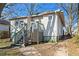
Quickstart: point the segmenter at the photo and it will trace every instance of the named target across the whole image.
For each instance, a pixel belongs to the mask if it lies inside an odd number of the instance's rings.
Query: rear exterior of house
[[[41,22],[44,26],[45,29],[43,33],[44,37],[44,40],[47,41],[57,41],[58,39],[62,39],[60,38],[64,35],[64,31],[63,28],[65,24],[64,23],[64,17],[63,12],[58,11],[56,12],[51,12],[48,14],[46,14],[44,15],[42,20],[41,21]]]
[[[30,35],[31,39],[30,37],[31,41],[32,42],[36,42],[40,41],[38,42],[43,41],[53,41],[57,42],[57,40],[61,38],[64,34],[64,32],[63,28],[65,25],[64,20],[64,16],[62,11],[56,11],[54,12],[45,12],[38,15],[34,15],[30,17],[29,16],[27,17],[22,17],[18,18],[20,17],[12,19],[11,20],[10,22],[11,26],[11,31],[12,33],[15,32],[15,29],[14,28],[17,28],[16,31],[16,32],[20,31],[20,30],[23,26],[26,30],[25,31],[22,35],[24,36],[24,34],[26,31],[27,35],[23,38],[28,37],[29,30],[31,32]],[[28,41],[28,39],[26,38],[27,43]],[[15,40],[16,39],[12,40],[15,41]],[[13,28],[13,31],[12,29]]]
[[[8,25],[10,25],[9,21],[4,20],[0,19],[0,38],[9,38],[10,36],[9,32],[10,26]]]

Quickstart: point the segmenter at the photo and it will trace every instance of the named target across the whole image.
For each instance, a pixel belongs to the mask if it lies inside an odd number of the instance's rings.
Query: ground
[[[32,45],[22,48],[20,48],[20,50],[23,54],[24,55],[32,55],[45,56],[79,56],[79,40],[76,38],[75,37],[68,39],[59,41],[58,43],[46,43],[34,45]]]
[[[67,47],[66,47],[64,42],[59,42],[61,43],[47,43],[35,45],[28,46],[23,48],[20,48],[20,50],[23,54],[24,55],[32,55],[36,56],[34,55],[43,56],[68,56],[68,52]]]
[[[15,46],[15,48],[13,47],[12,49],[11,45],[12,41],[11,43],[9,38],[5,39],[0,39],[0,56],[14,56],[21,55],[18,47],[17,49]]]
[[[1,49],[3,45],[3,48],[5,44],[1,43],[2,39],[0,42],[0,55],[17,55],[30,56],[79,56],[79,42],[78,44],[79,40],[74,37],[69,39],[65,40],[62,40],[57,43],[49,43],[51,42],[47,43],[43,43],[39,44],[31,45],[25,47],[15,48],[17,47],[9,48],[8,48]],[[8,47],[11,42],[8,44],[7,42],[6,45]],[[8,42],[10,41],[6,41]],[[5,43],[5,40],[4,41]],[[2,45],[1,46],[1,44],[2,44]]]

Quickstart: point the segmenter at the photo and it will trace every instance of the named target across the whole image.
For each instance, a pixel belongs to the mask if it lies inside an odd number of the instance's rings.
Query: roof
[[[10,22],[9,21],[0,19],[0,24],[9,25],[10,25]]]
[[[51,11],[43,12],[37,15],[27,16],[23,16],[15,18],[10,19],[10,20],[21,19],[27,18],[30,17],[35,18],[33,17],[38,17],[47,15],[52,14],[58,14],[61,21],[63,25],[64,26],[65,26],[64,17],[63,11],[57,10],[55,11]]]
[[[37,15],[27,16],[22,16],[10,19],[9,20],[21,19],[27,18],[30,17],[37,17],[45,15],[52,14],[61,13],[59,12],[64,13],[62,11],[58,10],[54,11],[49,11],[43,12]]]

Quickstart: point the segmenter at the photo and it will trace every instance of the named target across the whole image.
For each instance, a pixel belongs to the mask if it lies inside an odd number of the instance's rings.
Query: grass
[[[11,45],[11,44],[9,37],[8,39],[0,39],[0,48],[7,47]]]
[[[21,54],[18,49],[19,48],[12,48],[10,47],[12,42],[11,43],[9,39],[0,39],[0,56],[16,56],[21,55]]]
[[[76,36],[72,38],[67,40],[67,45],[66,43],[68,50],[69,57],[70,56],[79,56],[79,38],[78,40],[77,36]]]
[[[19,50],[19,48],[9,48],[8,47],[10,47],[10,46],[12,42],[9,41],[9,39],[0,39],[0,49],[0,56],[20,56],[21,54]],[[71,56],[79,56],[79,39],[76,35],[75,37],[71,38],[70,39],[58,42],[59,43],[64,43],[63,46],[66,42],[66,46],[68,50],[68,55]],[[54,55],[55,51],[56,53],[55,48],[56,44],[54,43],[41,43],[43,44],[38,44],[32,45],[30,46],[34,46],[42,55],[43,56],[49,56]],[[1,48],[5,48],[3,49],[1,49]],[[4,47],[7,47],[7,48],[6,48]]]
[[[15,49],[9,48],[11,49],[0,49],[0,56],[17,56],[21,55],[19,51],[17,50],[19,49],[13,48]]]

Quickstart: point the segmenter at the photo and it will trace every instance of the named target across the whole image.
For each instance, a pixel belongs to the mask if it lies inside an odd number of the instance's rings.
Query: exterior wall
[[[33,18],[34,23],[35,22],[40,21],[42,23],[43,27],[43,31],[44,41],[52,41],[50,40],[54,41],[58,41],[56,40],[60,38],[58,37],[63,35],[63,26],[59,17],[57,14],[49,14],[51,15],[47,15],[40,17]],[[27,18],[23,19],[18,20],[18,22],[21,21],[25,21],[23,22],[27,23]],[[11,20],[11,25],[15,25],[15,20],[13,20],[12,22]],[[53,17],[51,18],[53,19],[49,19],[49,16]],[[35,28],[35,27],[34,26],[34,28]],[[35,39],[34,40],[35,42]]]
[[[3,31],[9,31],[9,25],[6,25],[0,24],[0,30]]]
[[[41,19],[41,23],[44,25],[44,29],[45,27],[43,34],[44,32],[44,40],[47,41],[51,41],[49,40],[56,41],[57,41],[57,39],[61,38],[59,37],[63,35],[63,26],[59,17],[57,14],[50,14],[52,15],[43,16],[43,19]],[[49,16],[52,16],[52,19],[49,19]]]
[[[36,41],[40,42],[44,40],[42,38],[43,34],[42,36],[42,30],[38,28],[41,28],[39,26],[40,24],[38,26],[38,21],[40,23],[42,18],[43,17],[34,17],[33,19],[32,17],[31,25],[32,23],[31,27],[32,26],[31,28],[32,30],[30,39],[31,37],[33,43],[34,42],[38,42]]]
[[[57,31],[58,31],[57,35],[58,33],[57,37],[58,39],[62,39],[63,33],[63,26],[59,17],[58,18],[57,25],[58,23]]]
[[[10,22],[11,27],[10,27],[11,38],[14,44],[17,42],[18,39],[23,35],[23,33],[21,35],[19,35],[19,38],[17,37],[18,38],[17,40],[15,40],[15,37],[13,37],[14,33],[20,31],[24,25],[24,23],[27,23],[27,19],[26,18],[25,19],[16,19],[16,20],[12,20]],[[20,26],[21,25],[21,21],[23,21],[23,25],[22,26]],[[15,25],[16,21],[18,22],[17,26]],[[18,28],[15,30],[16,27]],[[13,37],[13,38],[12,37]]]
[[[58,35],[58,28],[57,30],[58,26],[58,16],[56,14],[52,14],[50,15],[44,16],[42,20],[41,21],[44,26],[45,30],[44,28],[44,39],[45,41],[49,41],[50,39],[53,40],[57,41],[55,40]],[[48,17],[51,16],[52,16],[52,19],[49,20]]]
[[[58,25],[58,30],[57,28],[58,32],[58,36],[62,36],[63,34],[63,26],[60,20],[60,18],[58,18],[58,23],[57,21]]]
[[[10,38],[8,37],[10,37],[9,30],[9,25],[6,25],[0,24],[0,39]]]
[[[12,20],[10,21],[12,33],[13,32],[15,31],[14,27],[16,27],[15,24],[16,21],[18,21],[18,25],[22,25],[20,23],[20,21],[24,21],[22,22],[27,23],[27,19],[26,18],[24,19],[20,19]],[[23,28],[18,26],[17,29],[19,32],[20,28]]]

